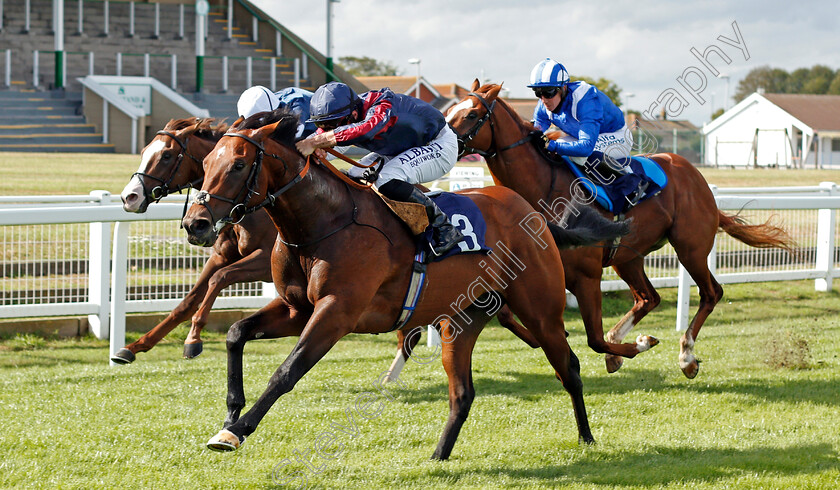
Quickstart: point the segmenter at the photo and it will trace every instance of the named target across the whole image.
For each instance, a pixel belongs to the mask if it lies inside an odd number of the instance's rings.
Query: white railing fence
[[[175,307],[194,284],[210,250],[187,245],[185,233],[178,228],[185,196],[173,196],[149,208],[146,214],[125,213],[117,198],[102,190],[80,196],[0,197],[0,318],[88,315],[92,332],[99,338],[111,338],[111,354],[125,344],[125,314],[168,311]],[[832,182],[812,187],[745,189],[714,189],[721,210],[738,210],[752,223],[760,223],[773,216],[797,241],[800,253],[794,258],[781,251],[753,249],[721,233],[708,261],[719,283],[733,283],[814,279],[816,291],[831,291],[833,277],[838,277],[836,209],[840,208],[840,192]],[[678,262],[673,248],[668,245],[646,257],[646,269],[654,287],[679,287],[677,329],[687,328],[691,279]],[[254,283],[227,288],[215,303],[217,308],[262,308],[274,295],[272,284]],[[611,270],[605,270],[601,289],[608,291],[628,288]]]

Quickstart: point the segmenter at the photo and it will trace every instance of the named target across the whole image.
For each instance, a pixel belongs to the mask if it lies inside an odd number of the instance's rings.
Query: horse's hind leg
[[[438,445],[431,459],[444,460],[449,458],[462,426],[468,416],[475,394],[471,372],[471,361],[473,349],[477,338],[489,318],[484,310],[475,307],[471,307],[462,312],[473,320],[469,325],[454,338],[450,340],[454,332],[444,331],[440,333],[444,340],[442,347],[442,362],[448,377],[449,387],[449,416]]]
[[[385,378],[385,382],[393,382],[397,380],[411,353],[418,343],[422,334],[422,326],[408,331],[402,329],[397,331],[398,347],[397,353],[391,365]]]
[[[534,336],[515,319],[514,315],[508,306],[504,305],[499,310],[497,314],[497,320],[499,321],[500,325],[512,332],[513,334],[532,348],[536,348],[541,347]]]
[[[634,298],[634,305],[606,335],[607,341],[621,343],[633,327],[637,325],[648,313],[658,306],[661,300],[659,295],[644,272],[644,260],[641,256],[630,261],[614,266],[620,278],[627,283]],[[658,344],[658,340],[651,336],[645,336],[639,335],[635,342],[639,352],[643,352]],[[623,364],[623,358],[608,354],[604,357],[608,373],[616,372]]]
[[[697,312],[691,321],[688,328],[680,340],[680,347],[679,366],[687,378],[693,379],[699,371],[699,363],[694,354],[694,345],[700,330],[706,319],[711,313],[723,295],[723,289],[713,276],[706,262],[709,250],[702,250],[695,247],[681,253],[681,249],[674,245],[681,263],[698,286],[700,297],[700,304]]]

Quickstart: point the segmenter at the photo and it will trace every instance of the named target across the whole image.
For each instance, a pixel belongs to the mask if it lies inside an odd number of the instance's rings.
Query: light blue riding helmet
[[[338,82],[329,82],[316,90],[310,102],[310,118],[306,122],[318,123],[342,118],[350,114],[354,109],[360,100],[353,90],[346,84]]]
[[[565,67],[561,64],[549,58],[546,58],[538,63],[531,72],[530,77],[530,84],[526,86],[529,88],[548,87],[562,87],[569,82],[569,76]]]

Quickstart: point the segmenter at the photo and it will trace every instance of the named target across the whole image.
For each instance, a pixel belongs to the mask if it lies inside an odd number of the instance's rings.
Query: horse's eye
[[[240,160],[236,160],[234,163],[233,168],[233,170],[238,171],[243,169],[244,167],[245,169],[245,162]]]
[[[478,117],[476,113],[475,112],[471,112],[467,114],[466,119],[473,120],[471,119],[475,119]]]
[[[168,160],[171,158],[171,154],[169,151],[165,151],[162,155],[162,160]]]

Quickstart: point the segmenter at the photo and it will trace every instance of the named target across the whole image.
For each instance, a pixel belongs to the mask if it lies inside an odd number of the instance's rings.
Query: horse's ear
[[[278,126],[282,121],[282,120],[261,127],[257,129],[255,134],[258,136],[258,140],[264,141],[270,137],[276,130]]]
[[[477,77],[472,84],[470,91],[473,92],[474,92],[480,87],[480,83]]]
[[[501,84],[497,85],[493,85],[488,92],[487,91],[486,97],[488,100],[492,100],[496,98],[501,90],[502,86]]]
[[[231,126],[231,128],[235,128],[236,127],[244,121],[246,119],[242,116],[239,116],[234,122]]]

